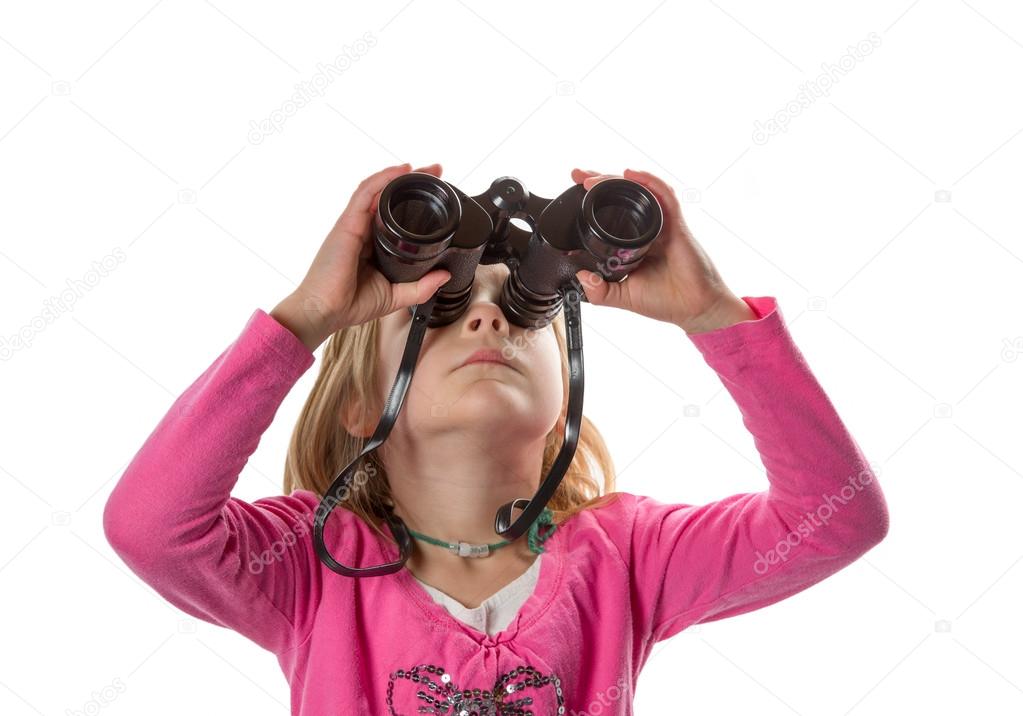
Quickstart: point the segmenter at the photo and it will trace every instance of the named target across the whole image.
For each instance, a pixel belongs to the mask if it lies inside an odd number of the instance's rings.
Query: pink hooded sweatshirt
[[[127,565],[167,600],[193,617],[234,630],[275,654],[290,686],[292,713],[301,716],[365,714],[631,714],[636,680],[654,645],[692,625],[753,611],[798,593],[848,565],[884,538],[888,529],[888,506],[869,464],[794,343],[774,297],[743,297],[759,318],[688,337],[734,399],[766,469],[767,488],[699,505],[664,503],[648,496],[616,492],[611,503],[573,515],[548,539],[536,586],[508,627],[491,637],[456,619],[424,590],[407,568],[381,577],[349,578],[331,571],[318,560],[312,541],[313,514],[321,499],[306,489],[247,502],[231,496],[233,486],[287,393],[316,360],[299,338],[258,308],[235,339],[175,402],[144,443],[107,499],[103,520],[107,540]],[[327,521],[323,536],[333,555],[345,565],[368,566],[396,560],[398,551],[347,509],[338,506]]]

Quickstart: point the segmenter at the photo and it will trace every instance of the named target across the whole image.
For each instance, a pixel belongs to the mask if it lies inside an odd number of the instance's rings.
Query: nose
[[[461,325],[461,332],[463,336],[470,337],[488,333],[493,333],[499,336],[508,336],[510,332],[510,325],[499,305],[491,301],[485,300],[475,300],[466,308]]]

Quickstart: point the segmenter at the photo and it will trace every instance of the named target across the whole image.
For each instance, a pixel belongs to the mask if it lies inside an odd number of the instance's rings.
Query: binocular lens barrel
[[[642,206],[631,197],[621,194],[617,194],[606,198],[604,202],[594,208],[594,217],[598,225],[610,235],[617,237],[623,243],[635,242],[641,238],[650,224],[649,216],[645,215]]]
[[[414,175],[407,175],[407,180],[394,182],[386,187],[381,195],[375,225],[376,241],[388,252],[405,261],[420,262],[437,258],[448,246],[461,219],[461,203],[458,197],[448,185],[431,177],[420,178]]]
[[[600,261],[614,260],[626,267],[639,261],[659,233],[663,220],[662,212],[652,195],[641,185],[622,179],[610,179],[596,184],[585,196],[579,218],[580,239],[589,252]]]

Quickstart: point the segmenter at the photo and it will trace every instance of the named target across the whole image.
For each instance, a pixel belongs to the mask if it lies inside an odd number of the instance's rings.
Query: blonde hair
[[[362,405],[363,417],[372,416],[374,427],[383,410],[379,392],[378,350],[379,318],[362,324],[344,328],[331,335],[324,348],[316,381],[303,407],[291,437],[285,466],[284,495],[299,489],[310,490],[322,498],[339,472],[361,453],[369,439],[349,433],[341,419],[352,400]],[[612,459],[602,436],[594,424],[583,415],[575,455],[547,506],[551,511],[554,524],[559,524],[581,510],[605,504],[615,491],[615,473]],[[385,469],[370,451],[356,466],[344,496],[337,509],[349,509],[391,543],[394,538],[383,528],[383,511],[393,503]],[[544,451],[542,472],[537,481],[547,475],[564,441],[563,427],[567,411],[569,368],[563,310],[551,322],[560,352],[564,390],[561,416],[548,435]]]

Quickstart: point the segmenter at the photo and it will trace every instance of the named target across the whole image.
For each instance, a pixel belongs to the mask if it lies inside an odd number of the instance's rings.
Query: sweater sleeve
[[[248,502],[229,496],[242,470],[290,389],[314,361],[314,356],[296,336],[261,309],[255,309],[241,333],[176,400],[131,461],[108,498],[102,515],[105,535],[112,548],[135,573],[175,606],[202,620],[234,630],[276,654],[290,647],[306,626],[297,621],[308,613],[301,602],[315,592],[310,582],[318,577],[311,539],[301,539],[311,528],[316,502],[313,492],[303,491]]]
[[[745,613],[774,603],[799,592],[848,565],[884,538],[889,527],[886,501],[869,464],[794,343],[774,297],[743,297],[758,318],[707,332],[687,335],[734,399],[765,468],[769,486],[761,492],[737,494],[702,505],[668,504],[647,496],[633,496],[630,552],[638,626],[646,639],[664,640],[690,625]]]

